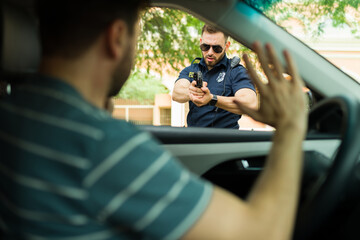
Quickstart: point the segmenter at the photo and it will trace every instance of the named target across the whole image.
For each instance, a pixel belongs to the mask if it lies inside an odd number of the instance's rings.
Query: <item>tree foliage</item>
[[[141,18],[141,33],[138,40],[138,50],[136,60],[135,69],[117,97],[128,99],[135,99],[141,101],[154,99],[155,94],[169,92],[162,84],[162,75],[165,71],[172,72],[179,72],[185,65],[190,63],[193,58],[201,56],[198,44],[199,38],[199,31],[203,24],[200,20],[182,11],[165,8],[151,8],[144,12]],[[139,69],[147,69],[146,73],[140,71]],[[161,76],[154,76],[155,73]]]
[[[200,31],[204,23],[196,18],[184,12],[177,10],[165,8],[151,8],[143,13],[141,20],[141,36],[139,37],[137,63],[138,68],[145,68],[149,71],[151,70],[161,74],[165,69],[172,71],[178,71],[191,62],[193,58],[201,56],[201,52],[199,46]],[[349,26],[355,36],[360,36],[360,0],[307,0],[291,1],[269,0],[244,0],[249,4],[259,9],[278,23],[294,17],[299,19],[303,23],[305,30],[315,36],[319,36],[323,33],[326,22],[330,20],[335,27]],[[244,47],[232,40],[232,45],[230,48],[230,54],[238,54],[243,51],[248,51]]]
[[[349,27],[354,37],[360,38],[360,0],[305,0],[303,1],[290,1],[278,2],[274,4],[266,10],[267,15],[273,19],[273,20],[281,25],[282,22],[294,17],[300,20],[303,24],[304,30],[313,37],[318,37],[324,33],[324,29],[327,23],[331,22],[332,26],[338,28]]]
[[[118,97],[124,99],[130,99],[137,100],[141,102],[148,101],[150,100],[150,102],[154,100],[156,94],[161,93],[167,93],[170,91],[162,84],[161,79],[153,74],[148,73],[135,69],[119,93]]]
[[[141,23],[141,35],[138,40],[138,47],[137,66],[144,67],[149,71],[150,69],[157,72],[162,73],[164,69],[162,67],[168,67],[172,70],[178,71],[184,66],[184,62],[188,62],[195,57],[200,55],[201,53],[198,47],[199,36],[198,31],[202,28],[203,22],[184,12],[166,8],[152,8],[142,14]]]

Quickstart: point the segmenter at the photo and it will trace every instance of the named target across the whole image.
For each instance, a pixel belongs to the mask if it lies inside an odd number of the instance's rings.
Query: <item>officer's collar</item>
[[[225,54],[222,60],[215,65],[214,68],[216,68],[220,66],[224,66],[227,67],[228,63],[228,59],[226,53]],[[201,59],[199,64],[207,68],[204,58],[201,58]]]

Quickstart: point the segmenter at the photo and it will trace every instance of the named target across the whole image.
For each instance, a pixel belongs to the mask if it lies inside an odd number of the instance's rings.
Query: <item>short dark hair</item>
[[[205,24],[202,29],[201,35],[203,35],[204,32],[207,32],[213,34],[211,33],[216,33],[220,32],[223,33],[225,40],[226,42],[227,40],[229,36],[230,35],[228,35],[214,27],[214,26],[207,24]]]
[[[131,33],[133,31],[133,27],[139,16],[139,12],[148,5],[146,0],[130,0],[126,1],[114,0],[39,0],[37,8],[40,26],[40,36],[42,48],[42,54],[45,56],[60,55],[68,57],[72,57],[77,56],[82,53],[92,44],[111,22],[117,19],[122,19],[127,23]]]

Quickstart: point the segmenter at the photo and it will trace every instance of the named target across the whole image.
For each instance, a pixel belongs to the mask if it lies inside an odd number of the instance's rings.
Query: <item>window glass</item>
[[[132,74],[119,94],[114,100],[114,107],[113,116],[117,118],[132,122],[136,124],[155,125],[181,127],[187,127],[186,117],[189,111],[189,107],[188,103],[182,104],[170,100],[175,81],[178,77],[181,70],[187,66],[189,66],[194,58],[202,56],[199,40],[204,23],[198,19],[188,14],[178,10],[155,8],[151,8],[143,14],[141,24],[142,31],[139,37],[138,51],[135,68]],[[273,130],[264,124],[255,121],[244,115],[239,122],[242,129],[247,130]],[[227,53],[227,57],[241,56],[243,52],[252,53],[246,48],[234,40],[230,38],[231,45]]]
[[[139,37],[138,50],[135,67],[129,79],[114,102],[114,116],[137,124],[156,125],[164,125],[178,127],[187,127],[186,118],[189,109],[188,104],[181,104],[171,100],[174,83],[183,68],[190,65],[192,60],[197,57],[201,57],[201,53],[199,41],[203,22],[188,14],[181,11],[163,8],[150,8],[143,14],[141,22],[141,33]],[[358,67],[360,59],[360,3],[356,1],[298,1],[250,1],[246,2],[256,8],[279,25],[319,53],[352,77],[360,82],[360,68]],[[240,130],[273,130],[272,128],[261,123],[256,122],[244,115],[240,121]],[[227,56],[230,58],[234,56],[241,56],[243,52],[247,52],[257,65],[255,56],[251,51],[230,38],[231,43]],[[309,89],[304,88],[304,93],[311,98],[312,94]],[[259,67],[259,75],[263,75]]]
[[[360,70],[359,66],[360,58],[360,2],[349,0],[337,1],[315,0],[309,0],[303,1],[297,0],[275,1],[260,1],[246,0],[248,4],[256,8],[296,37],[301,40],[311,48],[356,80],[360,83]]]

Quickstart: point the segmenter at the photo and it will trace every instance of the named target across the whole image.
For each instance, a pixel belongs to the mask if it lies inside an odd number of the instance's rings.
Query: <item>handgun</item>
[[[203,85],[203,80],[201,71],[197,71],[199,72],[195,72],[193,78],[195,82],[196,80],[196,84],[195,86],[199,88],[201,88]]]

